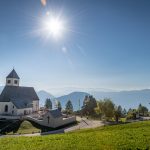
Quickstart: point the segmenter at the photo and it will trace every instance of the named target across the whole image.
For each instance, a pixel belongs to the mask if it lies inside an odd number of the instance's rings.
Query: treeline
[[[66,104],[66,106],[64,110],[62,110],[62,107],[60,101],[56,100],[55,102],[55,106],[54,107],[59,110],[63,112],[64,113],[69,114],[73,114],[73,106],[71,100],[68,100]],[[52,102],[50,98],[47,98],[45,102],[44,108],[47,109],[51,110],[52,108]]]
[[[121,118],[132,119],[136,119],[140,117],[141,116],[149,116],[149,112],[147,107],[142,105],[143,104],[139,104],[138,108],[134,109],[130,108],[131,109],[127,110],[126,109],[121,107],[121,105],[118,105],[114,104],[112,100],[108,98],[106,98],[102,100],[97,100],[92,96],[85,96],[83,103],[83,104],[80,109],[80,110],[74,112],[73,109],[73,105],[71,101],[72,100],[68,100],[65,106],[65,109],[62,109],[62,107],[60,101],[57,101],[55,105],[55,107],[64,113],[69,114],[74,114],[83,116],[96,118],[102,120],[102,119],[109,120],[115,120],[117,123],[120,119]],[[52,103],[50,99],[46,99],[45,104],[45,108],[50,109],[52,109]]]
[[[113,119],[117,122],[118,122],[120,118],[132,119],[136,119],[142,116],[149,116],[148,108],[139,103],[139,105],[137,109],[131,109],[131,108],[127,111],[126,109],[121,107],[120,105],[118,106],[114,104],[111,100],[111,99],[106,98],[102,100],[97,100],[92,96],[85,96],[85,99],[84,99],[82,108],[80,112],[79,113],[84,116],[88,116],[98,118],[101,120],[103,119],[107,120],[111,120]]]

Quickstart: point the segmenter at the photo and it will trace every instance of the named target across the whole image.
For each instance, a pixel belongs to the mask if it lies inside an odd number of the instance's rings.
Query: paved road
[[[80,129],[90,128],[94,128],[99,127],[104,125],[105,124],[101,121],[94,120],[83,118],[77,117],[77,121],[81,122],[80,123],[74,126],[66,128],[65,131],[66,132],[68,132]]]

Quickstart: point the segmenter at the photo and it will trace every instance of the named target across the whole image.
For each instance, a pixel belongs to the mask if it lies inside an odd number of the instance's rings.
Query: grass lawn
[[[20,134],[25,134],[38,133],[40,132],[40,129],[35,128],[30,122],[26,121],[22,122],[22,124],[20,126],[19,130],[16,132]],[[13,134],[11,133],[13,132],[9,133],[9,134]]]
[[[126,118],[120,118],[120,121],[125,122],[127,121]]]
[[[142,121],[144,122],[139,122],[127,124],[109,126],[93,129],[80,130],[75,132],[63,134],[53,135],[34,137],[24,137],[4,138],[0,138],[0,150],[51,150],[55,149],[62,150],[66,150],[70,149],[75,150],[81,149],[82,150],[86,149],[88,150],[92,150],[107,149],[105,150],[114,149],[150,149],[150,121]]]

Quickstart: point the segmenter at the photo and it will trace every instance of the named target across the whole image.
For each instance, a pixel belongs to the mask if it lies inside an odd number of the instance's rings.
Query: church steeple
[[[6,85],[9,86],[19,86],[19,81],[20,79],[15,70],[13,69],[10,73],[6,78]]]

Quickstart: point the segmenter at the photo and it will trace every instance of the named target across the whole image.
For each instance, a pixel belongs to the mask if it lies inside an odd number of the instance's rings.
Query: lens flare
[[[44,23],[44,27],[46,31],[47,32],[49,32],[47,33],[51,35],[55,38],[58,38],[62,36],[64,30],[64,26],[63,21],[56,17],[55,19],[55,17],[51,17],[51,18],[45,20]]]

